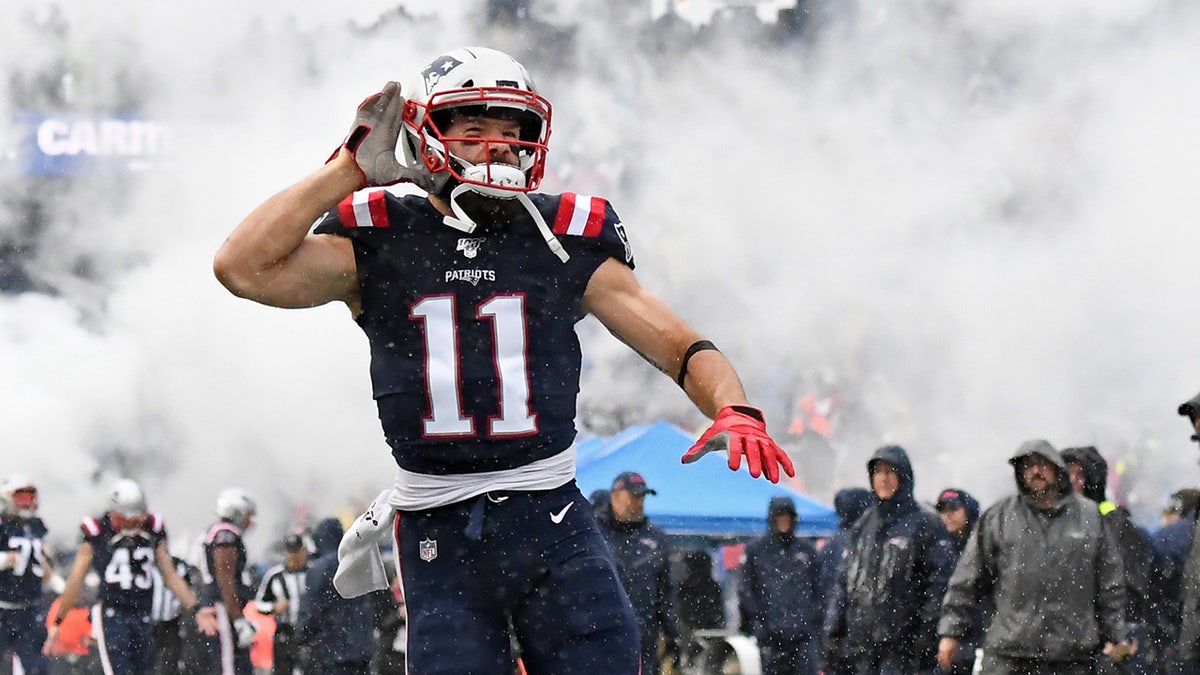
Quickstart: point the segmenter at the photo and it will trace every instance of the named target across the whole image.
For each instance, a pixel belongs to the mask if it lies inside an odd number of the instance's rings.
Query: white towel
[[[342,537],[338,550],[338,567],[334,577],[334,588],[345,598],[352,598],[374,591],[389,588],[389,583],[379,544],[382,538],[390,533],[394,522],[396,510],[388,504],[392,489],[388,488],[378,495],[364,513],[360,514]]]

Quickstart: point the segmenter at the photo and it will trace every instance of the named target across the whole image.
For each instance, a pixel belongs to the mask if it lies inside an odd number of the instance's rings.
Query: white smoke
[[[877,444],[899,441],[913,454],[921,497],[954,482],[988,501],[1013,489],[1005,458],[1023,439],[1043,436],[1059,447],[1090,443],[1138,464],[1144,508],[1195,479],[1195,450],[1173,408],[1198,388],[1200,325],[1190,310],[1197,235],[1188,206],[1200,137],[1200,100],[1183,67],[1200,49],[1200,19],[1193,8],[1166,1],[950,3],[908,0],[890,3],[822,3],[817,39],[783,48],[727,42],[701,51],[642,56],[626,26],[616,36],[588,2],[533,6],[550,19],[577,22],[574,58],[553,72],[540,56],[529,62],[556,108],[552,156],[572,190],[567,164],[579,157],[628,182],[609,185],[615,207],[627,223],[643,281],[728,353],[780,436],[799,383],[826,372],[872,423],[850,434],[831,484],[810,486],[819,494],[865,479],[863,463]],[[0,64],[10,80],[63,67],[73,109],[111,111],[123,105],[171,125],[170,152],[150,172],[48,182],[32,189],[52,208],[51,226],[29,255],[41,286],[57,293],[0,296],[0,417],[8,442],[0,476],[21,471],[40,481],[44,513],[59,534],[100,504],[100,487],[123,471],[134,471],[173,528],[192,533],[207,524],[218,489],[239,484],[257,495],[271,535],[295,517],[288,505],[305,503],[321,515],[391,480],[391,463],[369,396],[366,341],[342,307],[286,312],[234,299],[212,279],[211,256],[232,227],[261,200],[317,168],[346,131],[358,100],[451,47],[485,42],[520,53],[536,48],[522,32],[485,33],[478,2],[258,3],[61,2],[58,30],[44,2],[22,0],[0,8]],[[701,423],[677,389],[588,321],[582,327],[588,364],[582,408],[588,414],[667,416],[691,427]],[[48,103],[2,99],[0,118]],[[14,208],[12,186],[0,196],[0,214]]]

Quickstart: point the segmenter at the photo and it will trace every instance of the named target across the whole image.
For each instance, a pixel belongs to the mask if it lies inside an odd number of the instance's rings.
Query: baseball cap
[[[1185,515],[1194,513],[1200,505],[1200,490],[1192,488],[1185,488],[1177,491],[1171,495],[1165,511],[1178,514]]]
[[[613,491],[620,490],[626,490],[635,495],[643,495],[648,494],[655,495],[658,493],[653,489],[649,488],[644,477],[635,472],[626,471],[618,475],[614,480],[611,488]]]
[[[940,511],[965,507],[966,503],[961,492],[955,489],[946,489],[940,493],[935,506],[936,510]]]
[[[1178,415],[1194,418],[1197,412],[1200,411],[1200,394],[1197,395],[1179,405],[1178,410]]]
[[[301,534],[295,533],[287,535],[283,540],[283,547],[286,551],[295,552],[305,547],[304,539]]]

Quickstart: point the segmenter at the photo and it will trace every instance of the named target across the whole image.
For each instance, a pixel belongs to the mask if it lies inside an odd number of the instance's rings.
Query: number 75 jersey
[[[353,243],[361,300],[361,312],[356,319],[370,343],[372,386],[385,436],[400,467],[425,474],[450,474],[511,469],[561,452],[573,442],[581,359],[575,324],[583,317],[582,298],[592,274],[609,257],[634,266],[628,240],[615,212],[605,199],[574,194],[529,196],[571,257],[565,264],[548,248],[531,217],[518,206],[504,223],[482,224],[470,235],[443,224],[442,215],[422,196],[398,196],[379,190],[355,193],[317,223],[315,232],[349,237]]]
[[[11,608],[32,606],[41,601],[43,590],[43,580],[46,574],[46,560],[43,544],[48,529],[40,517],[24,518],[7,515],[0,516],[0,555],[12,555],[12,563],[0,572],[0,603]]]

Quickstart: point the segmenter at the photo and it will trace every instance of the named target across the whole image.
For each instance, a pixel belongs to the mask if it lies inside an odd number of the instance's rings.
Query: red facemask
[[[37,489],[22,489],[14,492],[11,500],[14,510],[20,512],[27,511],[31,512],[37,509]]]
[[[118,531],[127,530],[145,530],[147,517],[145,514],[134,517],[128,517],[115,512],[110,511],[109,516],[114,529]]]

